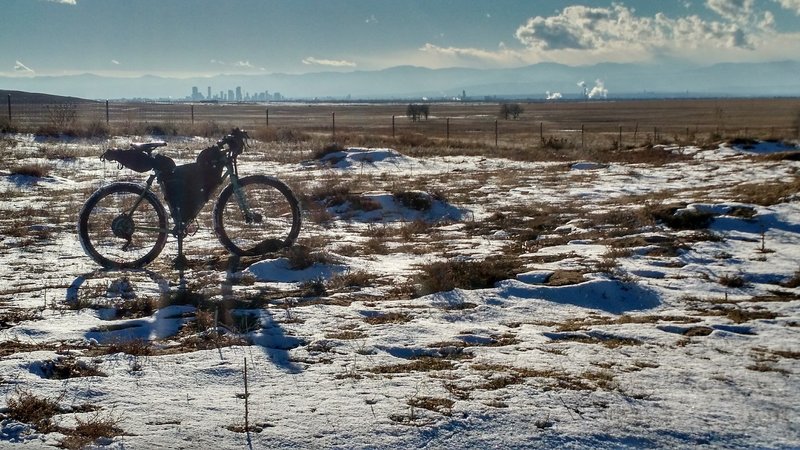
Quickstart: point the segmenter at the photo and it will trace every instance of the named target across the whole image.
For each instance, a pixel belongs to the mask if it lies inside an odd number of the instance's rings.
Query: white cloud
[[[779,33],[775,28],[775,17],[768,11],[758,10],[754,0],[706,0],[705,5],[720,17],[711,21],[692,13],[672,18],[661,12],[651,16],[640,15],[633,9],[616,2],[608,7],[568,6],[550,16],[533,16],[515,30],[518,46],[502,45],[495,50],[470,48],[444,47],[428,44],[420,48],[420,57],[438,64],[440,59],[451,65],[459,63],[484,68],[487,64],[510,66],[548,61],[555,61],[566,64],[581,65],[603,62],[632,62],[651,61],[664,57],[707,63],[726,61],[766,61],[800,51],[800,33]],[[800,0],[773,0],[785,3],[797,3],[800,7]],[[775,47],[777,42],[783,43],[784,47]]]
[[[365,23],[370,24],[378,23],[378,21],[376,18],[374,14],[372,15],[370,15],[365,21]]]
[[[713,11],[725,19],[732,22],[739,22],[746,21],[753,13],[754,0],[706,0],[706,6]]]
[[[307,57],[302,60],[302,63],[306,65],[317,65],[335,67],[356,67],[356,63],[351,61],[343,60],[338,60],[320,59],[313,57]]]
[[[16,62],[15,60],[14,70],[15,72],[25,74],[31,74],[32,76],[36,72],[21,62],[17,60]]]
[[[120,62],[118,60],[113,59],[112,58],[111,63],[115,65],[120,65]]]
[[[795,12],[795,14],[800,15],[800,0],[773,0],[778,3],[785,9]]]
[[[70,5],[75,5],[77,4],[77,0],[46,0],[50,2],[63,4]]]
[[[746,47],[750,45],[748,36],[739,24],[730,22],[706,21],[694,15],[673,19],[660,12],[652,17],[643,17],[635,15],[635,11],[620,4],[616,4],[608,8],[593,8],[579,5],[566,7],[557,15],[546,17],[537,16],[530,19],[516,30],[515,35],[519,41],[531,49],[543,51],[566,50],[599,50],[615,48],[622,52],[627,48],[657,50],[675,48],[705,46],[721,48]],[[717,0],[720,4],[725,0]]]

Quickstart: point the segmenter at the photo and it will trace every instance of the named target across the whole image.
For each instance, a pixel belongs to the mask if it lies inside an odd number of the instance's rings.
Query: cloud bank
[[[513,32],[517,45],[513,49],[503,43],[495,50],[468,48],[442,47],[428,43],[419,49],[428,55],[445,59],[447,64],[467,63],[480,61],[509,66],[525,63],[530,64],[545,61],[557,61],[569,64],[588,64],[606,61],[617,62],[643,62],[665,57],[701,62],[717,62],[729,60],[772,60],[782,58],[787,54],[800,54],[800,35],[776,32],[772,12],[757,9],[754,0],[706,0],[704,6],[715,15],[708,19],[693,14],[672,18],[661,12],[651,16],[644,16],[618,2],[608,7],[593,7],[581,5],[567,6],[551,15],[530,17]],[[773,0],[785,8],[800,14],[800,0]]]
[[[800,15],[800,0],[774,0],[778,3],[785,9],[793,11],[795,14]]]
[[[354,62],[344,60],[340,60],[320,59],[313,57],[307,57],[302,60],[302,63],[306,65],[314,65],[334,67],[355,67],[358,65]]]

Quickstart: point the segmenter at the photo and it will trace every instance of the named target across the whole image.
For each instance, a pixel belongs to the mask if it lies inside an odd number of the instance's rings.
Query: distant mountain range
[[[680,64],[668,65],[622,64],[611,63],[575,67],[552,63],[545,63],[510,69],[469,69],[463,68],[431,69],[408,66],[401,66],[375,71],[327,72],[299,74],[225,75],[191,78],[171,78],[152,76],[129,78],[108,77],[88,74],[67,76],[0,77],[0,89],[36,92],[90,99],[146,98],[151,99],[181,99],[190,95],[195,85],[204,96],[210,86],[213,95],[240,87],[243,93],[277,92],[287,99],[365,99],[437,99],[459,97],[466,93],[467,99],[482,99],[486,97],[508,97],[544,99],[548,92],[555,98],[580,98],[588,94],[613,98],[694,97],[721,96],[800,96],[800,61],[782,61],[767,63],[726,63],[703,67],[692,67]]]

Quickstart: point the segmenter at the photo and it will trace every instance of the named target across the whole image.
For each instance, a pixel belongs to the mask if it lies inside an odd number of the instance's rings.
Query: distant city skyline
[[[211,86],[206,86],[206,94],[202,94],[198,86],[191,87],[191,94],[185,97],[184,100],[200,101],[251,102],[282,101],[284,98],[279,92],[271,93],[268,90],[251,93],[243,90],[241,86],[237,86],[235,89],[221,90],[214,94]]]
[[[86,73],[123,77],[150,75],[173,77],[208,77],[223,74],[252,74],[372,71],[403,65],[432,68],[465,67],[485,69],[517,67],[543,62],[555,62],[574,66],[611,62],[710,64],[721,62],[761,62],[800,59],[800,0],[644,0],[614,1],[496,0],[491,2],[467,0],[349,0],[345,1],[285,0],[3,0],[3,17],[0,32],[0,77],[54,76]]]

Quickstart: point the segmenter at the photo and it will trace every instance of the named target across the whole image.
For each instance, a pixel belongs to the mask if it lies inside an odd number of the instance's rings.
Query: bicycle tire
[[[220,193],[213,211],[213,227],[221,244],[232,254],[240,256],[255,256],[274,252],[293,245],[299,233],[301,225],[301,213],[298,199],[287,185],[274,177],[255,175],[242,178],[238,180],[245,203],[251,212],[256,214],[258,220],[246,221],[237,197],[234,193],[234,187],[231,183]]]
[[[152,262],[160,253],[166,244],[168,223],[165,209],[153,192],[138,184],[119,182],[102,187],[91,195],[80,211],[77,227],[80,242],[84,250],[92,259],[105,268],[114,269],[140,268]],[[131,202],[141,197],[143,201],[137,207],[137,218],[123,218],[123,202]],[[120,237],[114,229],[113,223],[121,218],[130,222],[129,237]],[[145,242],[148,235],[156,237],[152,245],[146,245],[137,251],[140,241]],[[147,230],[136,233],[137,220],[141,229],[142,222],[147,226],[156,230]],[[128,246],[133,244],[135,236],[134,252],[128,250],[123,242],[127,242]],[[144,203],[146,209],[141,209]],[[119,245],[123,246],[116,250]]]

